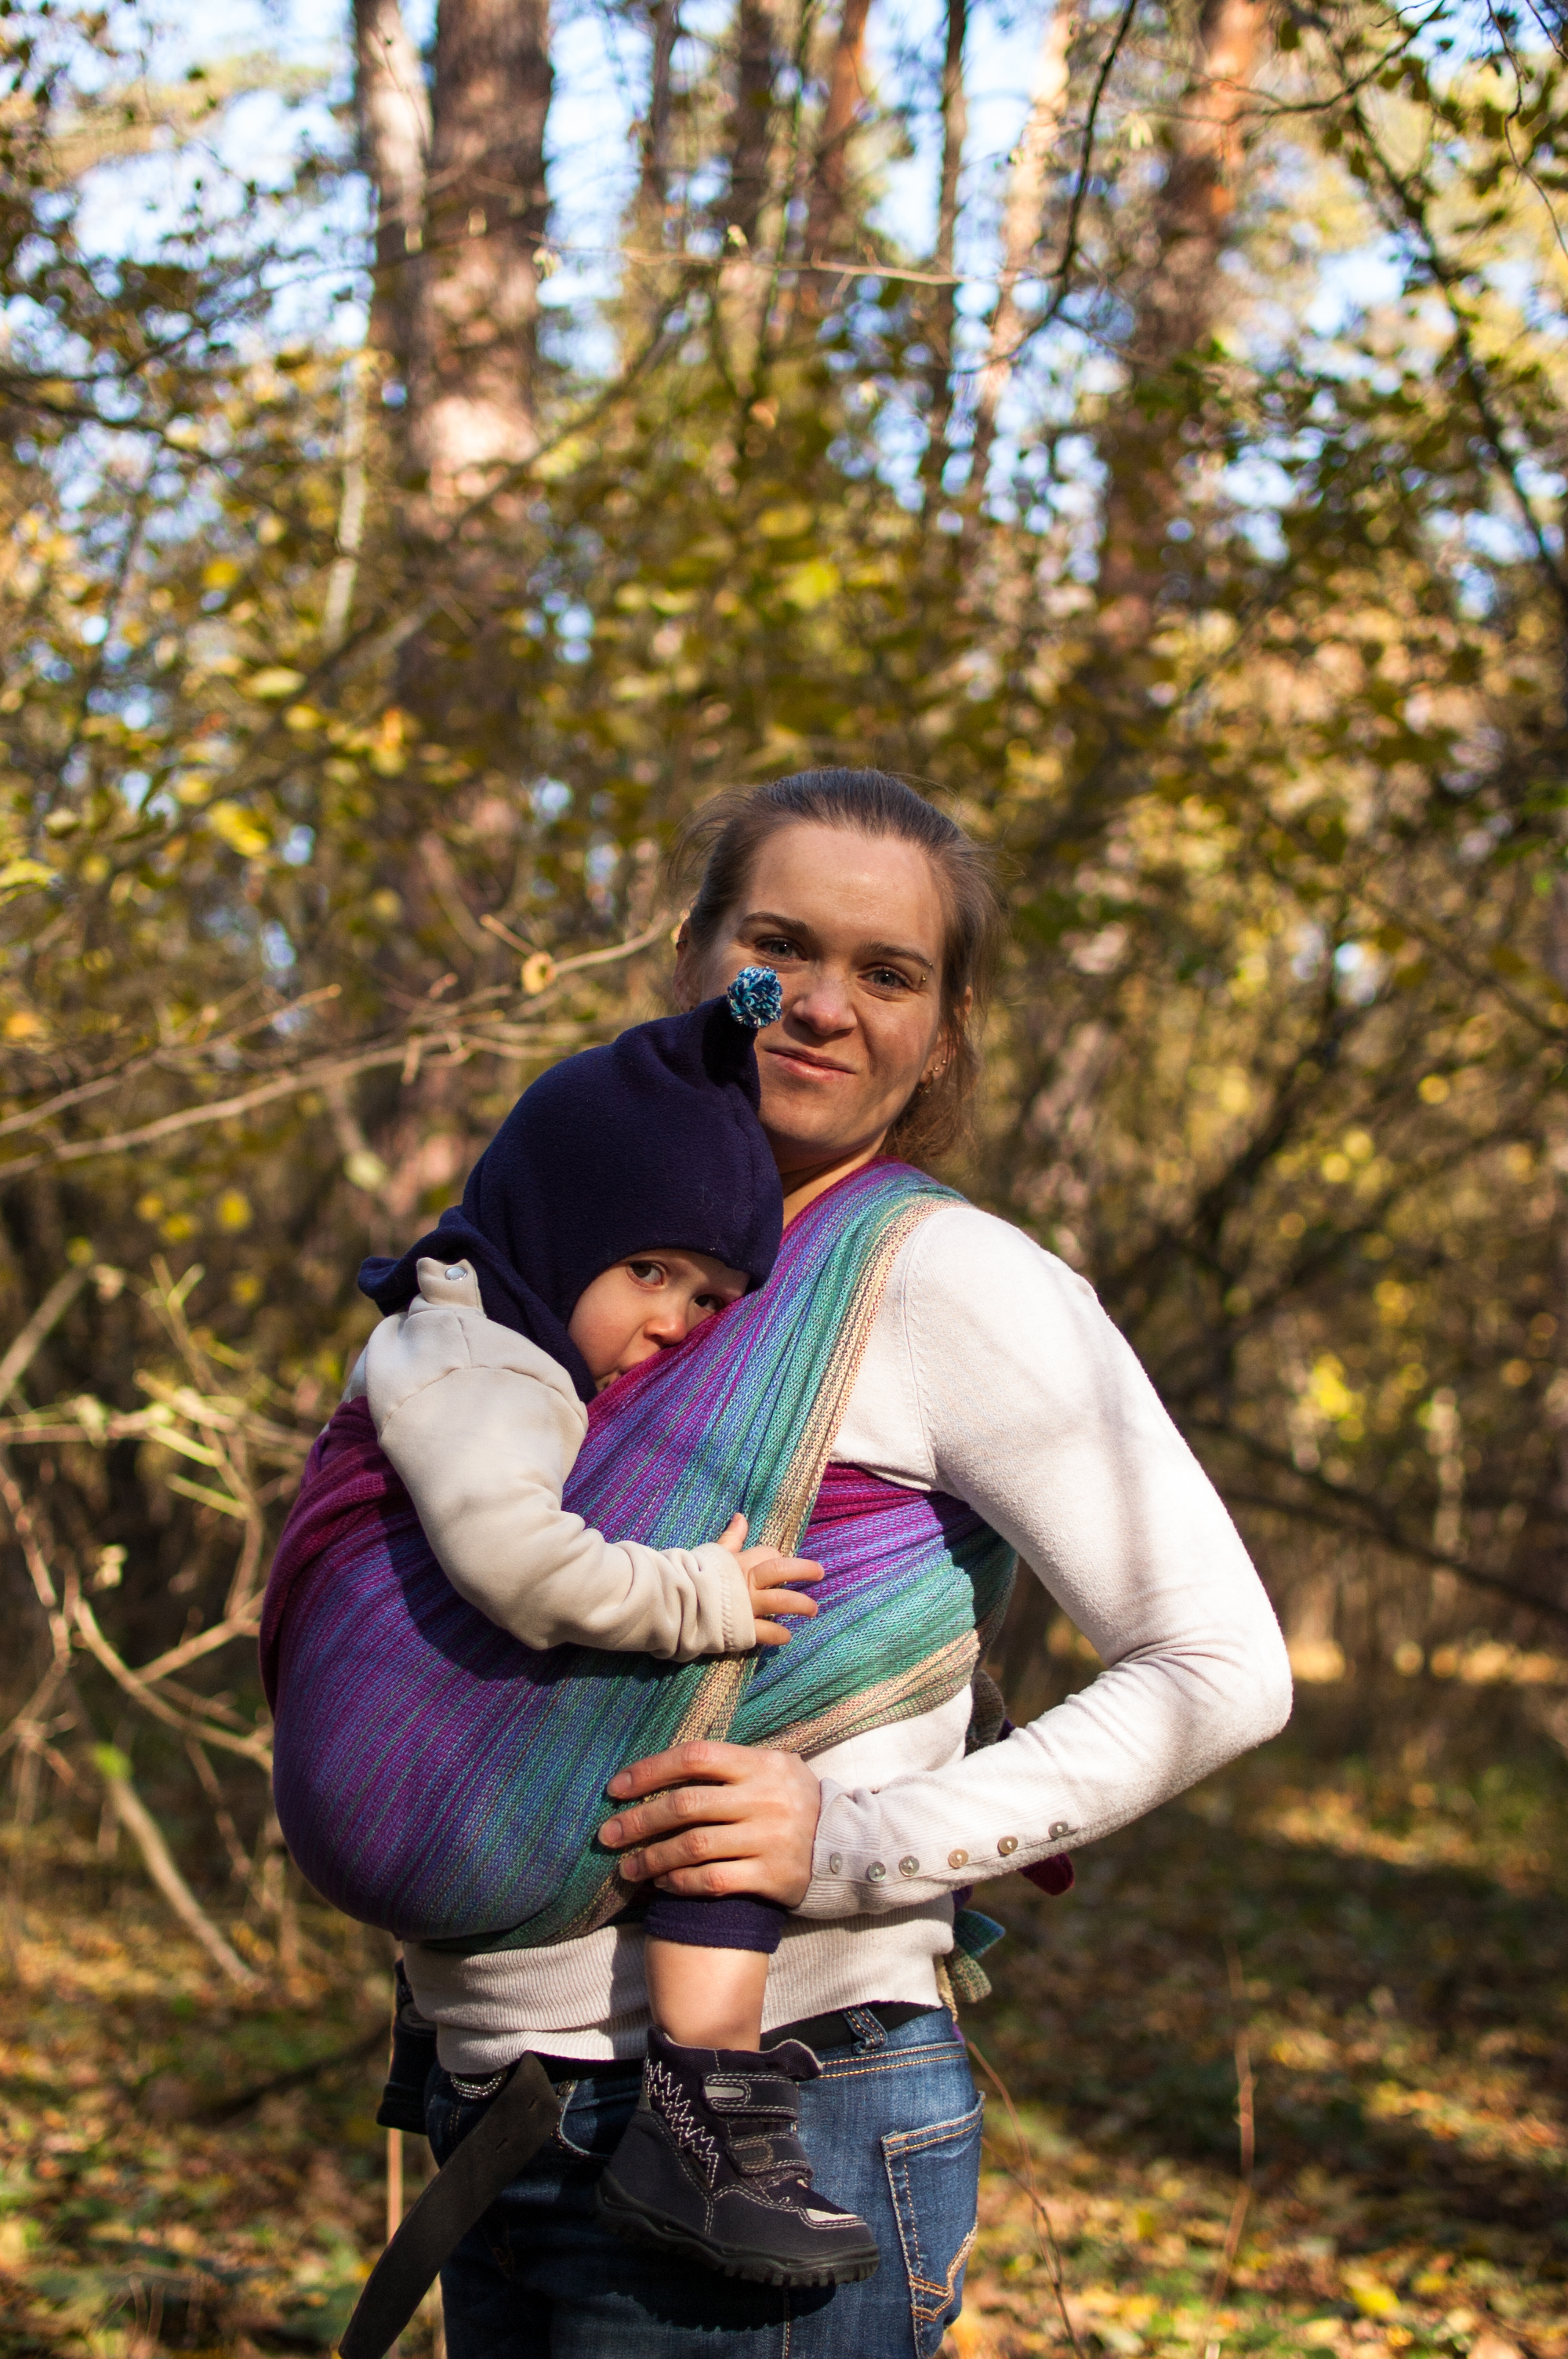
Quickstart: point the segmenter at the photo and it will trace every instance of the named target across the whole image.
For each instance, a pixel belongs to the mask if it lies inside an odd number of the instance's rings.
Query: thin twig
[[[1010,2089],[970,2036],[965,2035],[967,2047],[1003,2098],[1025,2174],[1023,2185],[1034,2212],[1038,2237],[1043,2236],[1046,2264],[1055,2299],[1076,2359],[1084,2357],[1067,2302],[1061,2254],[1049,2212],[1035,2183],[1032,2152],[1021,2123]]]
[[[490,1034],[472,1028],[481,1005],[499,996],[491,990],[453,1009],[426,1013],[423,1021],[390,1040],[384,1038],[359,1050],[330,1054],[270,1077],[232,1095],[181,1109],[130,1129],[84,1139],[54,1141],[0,1165],[0,1184],[36,1169],[119,1154],[216,1123],[236,1119],[277,1101],[322,1090],[371,1071],[404,1064],[414,1049],[422,1054],[445,1050],[450,1061],[463,1061],[473,1054],[514,1057],[520,1049],[546,1049],[580,1036],[582,1028],[510,1024],[498,1013],[488,1019],[493,1028]],[[628,940],[555,962],[549,981],[531,998],[531,1006],[551,995],[564,977],[637,954],[659,940],[668,922],[665,918]],[[56,1109],[53,1100],[31,1111],[29,1124],[45,1122]]]
[[[243,1883],[248,1882],[250,1871],[249,1857],[241,1842],[232,1815],[227,1807],[221,1783],[201,1743],[194,1738],[188,1738],[186,1750],[212,1810],[220,1835],[229,1857],[232,1879]]]
[[[384,2027],[379,2023],[350,2046],[332,2051],[310,2062],[200,2107],[192,2118],[200,2121],[221,2122],[230,2121],[268,2097],[302,2086],[330,2071],[362,2060],[386,2039]]]
[[[86,1600],[77,1597],[72,1618],[85,1646],[118,1685],[150,1714],[182,1735],[237,1755],[270,1773],[272,1753],[262,1734],[239,1736],[207,1721],[197,1721],[169,1704],[130,1669],[103,1634]]]
[[[1238,2085],[1238,2105],[1239,2179],[1227,2234],[1211,2290],[1205,2322],[1199,2340],[1205,2359],[1217,2359],[1223,2338],[1214,2334],[1215,2324],[1236,2261],[1253,2192],[1255,2153],[1254,2083],[1246,2021],[1240,2012],[1247,1999],[1239,1956],[1234,1942],[1227,1935],[1225,1949],[1231,1995],[1238,2013],[1234,2049]]]
[[[226,1975],[243,1990],[254,1993],[262,1987],[261,1977],[244,1962],[204,1911],[178,1868],[160,1829],[141,1800],[111,1748],[101,1748],[95,1761],[115,1814],[140,1851],[149,1875],[186,1928]]]
[[[26,1372],[41,1343],[73,1300],[91,1274],[87,1265],[70,1268],[55,1282],[0,1358],[0,1403],[7,1400]]]

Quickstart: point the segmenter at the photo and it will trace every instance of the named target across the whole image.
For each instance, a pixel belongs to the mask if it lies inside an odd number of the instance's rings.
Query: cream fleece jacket
[[[677,1660],[749,1650],[756,1644],[750,1593],[736,1555],[714,1544],[667,1551],[608,1539],[562,1507],[561,1494],[587,1432],[587,1413],[561,1365],[522,1336],[485,1317],[472,1265],[418,1260],[419,1294],[374,1330],[345,1390],[345,1397],[366,1397],[382,1447],[406,1487],[432,1548],[453,1587],[482,1613],[535,1650],[568,1643]]]
[[[1018,1548],[1025,1564],[1095,1646],[1107,1667],[1087,1688],[995,1746],[966,1757],[967,1694],[932,1712],[872,1731],[812,1760],[823,1789],[811,1884],[769,1971],[765,2019],[771,2026],[874,2001],[938,2002],[937,1962],[952,1948],[952,1889],[1087,1843],[1136,1819],[1276,1733],[1289,1716],[1292,1684],[1283,1643],[1269,1601],[1223,1505],[1087,1282],[1009,1224],[965,1205],[934,1212],[903,1245],[892,1272],[832,1456],[913,1488],[941,1490],[968,1502]],[[639,1929],[613,1924],[568,1943],[459,1959],[409,1943],[406,1961],[419,2008],[438,2026],[441,2060],[458,2073],[491,2073],[529,2048],[584,2059],[640,2054],[647,2025]]]

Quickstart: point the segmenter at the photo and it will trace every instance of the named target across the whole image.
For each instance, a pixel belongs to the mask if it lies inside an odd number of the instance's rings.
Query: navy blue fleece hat
[[[578,1299],[595,1277],[632,1255],[656,1247],[708,1254],[760,1287],[772,1272],[783,1233],[782,1187],[760,1123],[754,1031],[778,1016],[783,990],[771,969],[744,969],[726,995],[684,1015],[634,1027],[611,1044],[579,1052],[549,1070],[524,1093],[470,1174],[461,1202],[399,1258],[372,1257],[362,1265],[358,1286],[385,1313],[402,1309],[417,1290],[416,1262],[427,1256],[475,1266],[485,1314],[522,1333],[566,1367],[585,1401],[597,1388],[566,1328]]]

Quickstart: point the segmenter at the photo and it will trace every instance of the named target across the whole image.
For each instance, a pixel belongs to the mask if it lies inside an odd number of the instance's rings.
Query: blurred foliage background
[[[268,1550],[306,1451],[370,1321],[353,1271],[443,1205],[514,1094],[545,1062],[662,1006],[682,887],[665,862],[677,823],[718,788],[826,761],[900,771],[999,851],[1013,918],[974,1152],[946,1176],[1087,1273],[1145,1362],[1251,1540],[1333,1748],[1389,1765],[1420,1796],[1508,1756],[1551,1781],[1568,1739],[1568,1110],[1565,441],[1565,29],[1554,0],[1056,0],[1002,14],[1035,51],[1016,146],[999,158],[968,136],[984,13],[958,0],[888,51],[867,0],[587,0],[552,23],[544,0],[443,0],[428,39],[388,0],[359,0],[336,79],[278,55],[217,58],[170,80],[141,13],[8,0],[0,11],[0,1469],[13,1820],[6,1942],[14,1969],[28,1940],[30,1846],[68,1840],[146,1871],[235,1990],[326,1969],[339,1936],[305,1931],[269,1807],[253,1633]],[[610,24],[636,69],[631,169],[612,253],[574,256],[555,197],[553,130],[583,21]],[[1015,1712],[1087,1677],[1081,1642],[1027,1586],[1001,1649]],[[244,92],[298,101],[335,91],[279,181],[238,168],[215,131]],[[887,199],[913,153],[931,159],[927,232]],[[144,219],[135,158],[189,159]]]

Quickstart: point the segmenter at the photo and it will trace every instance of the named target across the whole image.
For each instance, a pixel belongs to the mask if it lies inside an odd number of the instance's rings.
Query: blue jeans
[[[834,2288],[788,2291],[743,2284],[623,2241],[599,2222],[595,2183],[634,2109],[640,2065],[557,2085],[564,2110],[557,2135],[458,2247],[441,2277],[449,2359],[932,2359],[961,2306],[963,2274],[975,2228],[982,2107],[950,2015],[939,2007],[888,2031],[870,2013],[852,2017],[864,2031],[853,2044],[819,2051],[823,2077],[801,2087],[802,2135],[822,2190],[867,2219],[881,2248],[881,2267],[870,2281]],[[445,2071],[436,2072],[427,2091],[427,2125],[438,2161],[444,2162],[489,2103],[461,2101]]]

